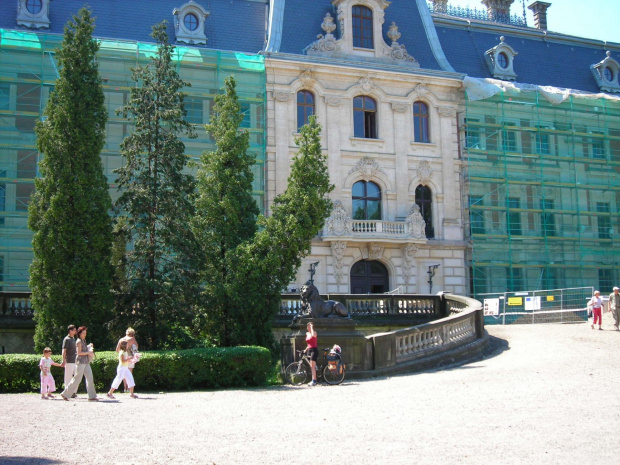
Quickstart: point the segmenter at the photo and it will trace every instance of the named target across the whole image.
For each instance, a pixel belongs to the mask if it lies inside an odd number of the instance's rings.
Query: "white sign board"
[[[484,299],[484,306],[483,304],[484,312],[484,316],[498,316],[499,314],[499,305],[500,299],[496,298],[497,299]]]
[[[540,296],[537,296],[533,297],[525,297],[525,302],[524,309],[527,311],[541,310],[541,300]]]

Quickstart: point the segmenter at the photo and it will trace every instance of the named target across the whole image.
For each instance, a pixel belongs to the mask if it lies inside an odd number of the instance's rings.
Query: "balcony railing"
[[[497,13],[490,15],[486,9],[481,9],[448,5],[436,7],[434,4],[429,2],[428,5],[431,13],[441,14],[463,18],[494,22],[513,25],[516,26],[527,27],[526,17],[515,14],[510,15]]]

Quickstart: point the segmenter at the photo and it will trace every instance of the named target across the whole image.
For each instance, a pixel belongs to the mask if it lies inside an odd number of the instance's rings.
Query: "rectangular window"
[[[484,211],[481,207],[483,206],[483,196],[474,195],[470,195],[470,222],[471,234],[485,234],[484,215]]]
[[[204,124],[203,117],[203,100],[194,98],[184,98],[184,105],[186,112],[186,116],[185,118],[188,123],[200,125]]]
[[[519,209],[520,207],[519,198],[508,198],[507,201],[508,212],[507,213],[507,226],[508,234],[513,235],[522,235],[521,220],[521,213],[513,210],[514,209]]]
[[[242,103],[244,102],[240,103],[240,111],[243,115],[243,119],[240,125],[241,129],[242,128],[248,129],[252,127],[252,122],[251,111],[252,107],[250,103]]]
[[[591,132],[594,137],[592,137],[591,142],[592,158],[602,159],[606,159],[605,146],[604,133],[599,131],[593,131]]]
[[[596,212],[606,214],[597,216],[598,230],[598,237],[602,239],[611,239],[611,226],[610,207],[609,203],[597,202],[596,207]]]
[[[28,211],[28,207],[30,200],[31,195],[34,190],[34,184],[30,183],[20,183],[16,185],[16,203],[15,210],[18,211],[24,212]]]
[[[0,111],[6,111],[10,110],[10,85],[7,83],[0,83]]]
[[[21,131],[28,132],[33,132],[37,120],[39,115],[39,111],[41,103],[41,86],[39,82],[34,83],[27,81],[32,81],[33,76],[30,74],[19,74],[18,79],[25,81],[17,83],[17,96],[16,109],[18,113],[15,119],[16,128]]]
[[[4,225],[5,223],[5,218],[4,213],[6,210],[6,184],[4,183],[0,183],[0,225]],[[3,171],[2,174],[4,173]]]
[[[18,151],[17,166],[17,178],[24,179],[33,179],[36,177],[37,169],[37,151],[27,151],[21,150]]]
[[[615,286],[615,281],[613,275],[613,270],[609,269],[599,269],[598,272],[599,281],[599,285],[598,289],[600,290],[602,294],[609,293],[612,291],[614,284]]]
[[[480,128],[476,125],[480,122],[478,119],[466,118],[466,147],[473,149],[481,149],[481,137]]]
[[[556,236],[555,225],[555,219],[554,214],[548,211],[554,209],[554,200],[548,199],[541,199],[541,232],[543,236],[547,237],[552,236]]]
[[[490,151],[497,151],[498,149],[499,131],[496,125],[496,120],[494,117],[486,116],[485,118],[485,122],[489,127],[486,128],[487,134],[486,132],[485,137],[486,149]]]
[[[546,155],[550,155],[551,153],[550,139],[550,135],[545,132],[547,128],[539,126],[538,131],[535,138],[536,144],[536,153]]]
[[[515,126],[515,123],[511,122],[504,122],[504,128],[502,131],[503,150],[507,152],[517,152],[517,133],[513,130],[507,130],[506,127]]]
[[[522,274],[522,268],[514,268],[508,267],[506,268],[507,286],[507,292],[514,292],[519,291],[523,289]]]

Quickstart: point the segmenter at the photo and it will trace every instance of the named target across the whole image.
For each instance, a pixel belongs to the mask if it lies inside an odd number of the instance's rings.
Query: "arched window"
[[[370,261],[364,260],[356,263],[351,267],[350,277],[351,287],[351,293],[355,294],[384,293],[389,291],[389,273],[386,267],[378,261]]]
[[[381,191],[378,185],[372,182],[358,181],[353,185],[352,194],[352,205],[353,219],[360,220],[381,220]]]
[[[359,96],[354,98],[353,104],[354,108],[354,137],[375,139],[377,138],[376,121],[376,103],[372,98],[364,96]]]
[[[368,7],[357,5],[352,7],[353,35],[353,46],[361,48],[372,49],[374,48],[373,35],[373,21],[372,12]]]
[[[420,142],[427,143],[430,141],[429,134],[429,118],[428,107],[425,103],[420,101],[416,101],[413,106],[414,122],[414,138],[415,142]]]
[[[427,186],[420,185],[416,188],[415,195],[415,203],[419,206],[421,215],[424,220],[426,224],[425,230],[425,234],[427,238],[434,238],[434,231],[432,219],[432,196],[431,191]]]
[[[297,126],[298,130],[303,126],[308,123],[309,117],[315,114],[314,97],[313,93],[306,90],[302,90],[297,93]]]

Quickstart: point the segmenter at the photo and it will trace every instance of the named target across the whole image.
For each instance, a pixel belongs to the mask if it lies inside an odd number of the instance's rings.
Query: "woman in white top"
[[[597,289],[594,293],[594,295],[589,302],[588,305],[592,307],[593,315],[593,322],[591,327],[593,330],[598,319],[599,330],[602,330],[602,307],[603,303],[600,297],[600,293]]]

